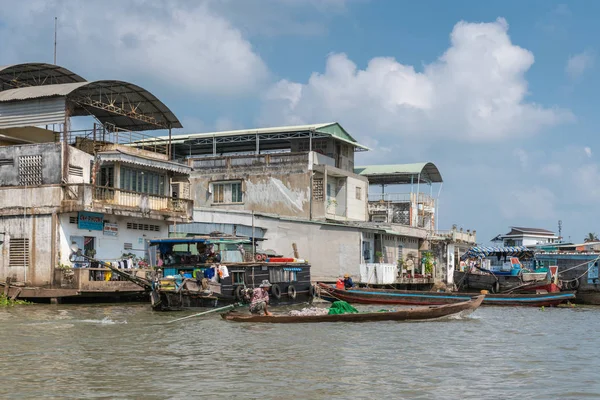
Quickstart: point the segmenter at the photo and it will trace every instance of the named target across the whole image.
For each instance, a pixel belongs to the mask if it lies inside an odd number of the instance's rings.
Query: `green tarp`
[[[328,315],[339,314],[354,313],[358,313],[358,310],[357,310],[348,303],[344,301],[334,301],[329,309]]]

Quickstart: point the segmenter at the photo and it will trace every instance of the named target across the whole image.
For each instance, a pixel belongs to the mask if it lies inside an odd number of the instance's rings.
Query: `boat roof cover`
[[[154,239],[150,240],[150,245],[171,244],[205,243],[232,243],[236,244],[245,243],[250,243],[252,242],[251,238],[229,238],[207,237],[188,237],[186,238],[176,238]],[[257,238],[256,241],[263,240]]]
[[[494,247],[478,246],[471,248],[461,256],[461,260],[465,260],[471,258],[483,258],[495,256],[508,256],[527,257],[531,257],[534,255],[534,251],[525,246]]]

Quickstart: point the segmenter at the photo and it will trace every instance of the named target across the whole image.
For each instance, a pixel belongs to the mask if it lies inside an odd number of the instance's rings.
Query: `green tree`
[[[599,240],[597,235],[594,233],[590,232],[586,237],[584,240],[584,242],[594,242]]]

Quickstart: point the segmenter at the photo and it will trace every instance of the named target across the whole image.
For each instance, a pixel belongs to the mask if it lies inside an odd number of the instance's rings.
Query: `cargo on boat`
[[[310,265],[304,260],[286,257],[257,249],[252,238],[196,236],[194,237],[158,239],[150,241],[149,256],[151,264],[158,267],[158,272],[152,283],[151,300],[153,310],[176,310],[198,307],[214,307],[248,300],[253,289],[258,287],[263,280],[268,280],[272,285],[270,289],[270,303],[274,305],[281,304],[292,304],[310,301],[314,297],[315,289],[311,284]]]
[[[431,320],[443,318],[458,315],[464,316],[469,314],[476,310],[482,303],[484,296],[482,295],[463,302],[438,306],[421,307],[417,307],[395,311],[363,312],[339,314],[311,315],[297,316],[299,315],[254,315],[231,312],[222,315],[223,319],[236,322],[275,323],[306,323],[329,322],[368,322],[391,321],[408,321]]]

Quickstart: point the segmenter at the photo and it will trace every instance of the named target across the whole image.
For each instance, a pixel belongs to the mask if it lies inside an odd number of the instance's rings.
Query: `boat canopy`
[[[521,258],[530,258],[534,256],[534,251],[524,246],[496,247],[475,246],[471,248],[461,256],[461,260],[464,260],[472,258],[500,257],[508,257],[513,256]]]
[[[252,244],[252,238],[228,237],[200,237],[196,236],[197,237],[168,238],[149,240],[149,246],[158,246],[161,253],[168,253],[172,251],[174,245],[187,244],[195,244],[199,243],[214,244]],[[255,241],[264,240],[256,238]]]

